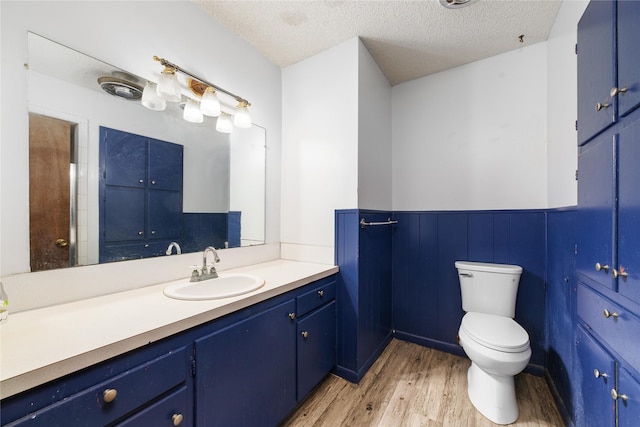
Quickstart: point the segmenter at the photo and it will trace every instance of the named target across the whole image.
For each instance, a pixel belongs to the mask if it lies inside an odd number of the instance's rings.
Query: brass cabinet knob
[[[593,372],[595,378],[599,378],[601,377],[605,379],[608,378],[609,375],[607,373],[601,372],[596,368]]]
[[[321,298],[324,296],[324,290],[321,290],[317,291],[318,296]]]
[[[103,400],[105,403],[109,403],[115,400],[117,396],[117,390],[115,389],[107,389],[103,391]]]
[[[618,277],[627,278],[628,275],[626,271],[621,267],[620,270],[613,269],[611,273],[614,279],[617,279]]]
[[[307,338],[308,336],[308,331],[303,331],[301,334],[303,338]]]
[[[605,270],[603,271],[608,272],[609,268],[609,265],[605,264],[606,265],[603,265],[598,262],[595,265],[595,270],[598,271]]]
[[[138,231],[138,233],[137,234],[141,236],[144,235],[144,231]]]
[[[69,246],[67,240],[60,238],[61,239],[57,239],[55,243],[57,247],[62,248]]]
[[[139,183],[142,183],[140,184],[144,183],[144,180],[143,179],[139,179]]]
[[[611,396],[614,400],[621,399],[625,401],[628,399],[628,396],[624,394],[619,394],[616,389],[611,389]]]
[[[172,421],[174,426],[178,426],[182,423],[183,419],[183,415],[181,414],[173,414],[172,417]]]
[[[615,87],[613,87],[610,92],[610,96],[613,97],[617,96],[619,94],[628,92],[626,87],[621,88]]]
[[[610,312],[608,309],[604,309],[603,312],[603,316],[606,318],[614,318],[614,319],[618,317],[619,316],[618,313],[614,312]]]
[[[611,105],[608,103],[602,103],[598,102],[595,106],[596,111],[600,111],[600,110],[608,108]]]
[[[288,315],[291,320],[293,320],[297,317],[296,316],[294,312],[290,312],[292,313],[288,313],[290,314]]]

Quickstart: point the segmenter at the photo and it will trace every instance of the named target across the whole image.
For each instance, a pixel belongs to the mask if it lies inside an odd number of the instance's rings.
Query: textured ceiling
[[[305,59],[354,37],[359,36],[389,81],[393,85],[546,40],[560,6],[560,0],[480,0],[468,7],[453,10],[444,8],[438,0],[407,1],[397,0],[367,1],[363,0],[331,1],[298,0],[294,1],[240,1],[194,0],[204,11],[252,45],[276,65],[285,67]],[[521,43],[519,35],[524,35]]]

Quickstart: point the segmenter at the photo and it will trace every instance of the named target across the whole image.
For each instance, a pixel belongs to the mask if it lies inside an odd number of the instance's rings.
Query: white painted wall
[[[246,43],[206,15],[194,4],[188,1],[146,1],[142,2],[80,1],[63,2],[53,1],[34,2],[2,1],[0,5],[1,99],[0,160],[0,204],[2,208],[0,252],[0,275],[7,275],[28,270],[28,213],[28,142],[27,73],[23,64],[27,63],[27,32],[31,31],[126,70],[151,79],[159,73],[161,67],[152,60],[153,55],[165,57],[231,91],[242,95],[251,101],[253,121],[268,129],[267,140],[267,218],[266,237],[268,242],[278,242],[280,235],[280,145],[282,124],[281,115],[281,87],[280,70]]]
[[[547,108],[548,146],[547,152],[548,156],[548,208],[558,207],[577,205],[577,182],[575,178],[575,171],[577,167],[577,137],[575,127],[577,116],[577,58],[575,54],[575,45],[577,41],[577,24],[585,9],[588,4],[588,0],[563,1],[550,34],[547,42],[548,48],[548,104]]]
[[[547,200],[546,154],[547,60],[545,43],[539,43],[521,49],[395,86],[392,91],[393,185],[393,210],[454,210],[544,208]]]
[[[333,263],[334,227],[334,209],[357,208],[358,200],[358,60],[359,39],[352,39],[337,46],[282,70],[283,137],[282,142],[282,213],[281,228],[282,258]]]
[[[364,209],[387,210],[392,210],[392,173],[391,166],[392,148],[391,125],[391,87],[388,81],[373,59],[363,43],[359,40],[358,113],[358,208]]]

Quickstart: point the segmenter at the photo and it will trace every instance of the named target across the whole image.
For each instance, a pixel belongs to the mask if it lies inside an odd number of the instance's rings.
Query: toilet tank
[[[465,261],[456,261],[454,265],[457,269],[461,288],[462,307],[465,312],[476,312],[514,318],[517,293],[520,277],[522,273],[522,267],[516,265],[484,263]]]

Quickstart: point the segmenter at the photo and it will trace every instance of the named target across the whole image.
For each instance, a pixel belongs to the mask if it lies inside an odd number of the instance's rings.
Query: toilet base
[[[468,382],[468,394],[472,403],[480,413],[493,422],[497,424],[509,424],[515,422],[519,415],[519,411],[516,399],[514,377],[490,374],[484,371],[473,362],[472,363],[467,374]]]

